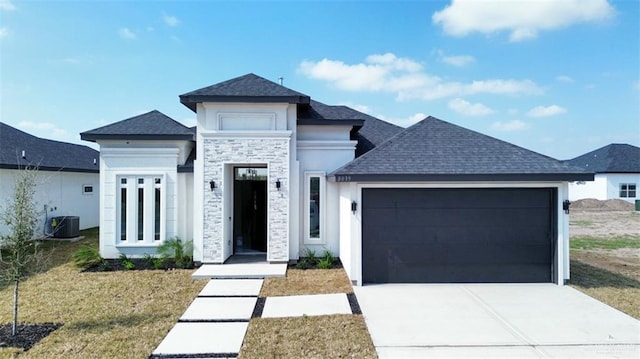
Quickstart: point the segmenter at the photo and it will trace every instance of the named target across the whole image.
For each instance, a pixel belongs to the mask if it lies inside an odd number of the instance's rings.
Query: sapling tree
[[[35,200],[37,169],[23,168],[17,180],[12,197],[8,199],[7,204],[2,214],[2,220],[7,226],[8,232],[4,235],[0,234],[0,279],[8,283],[14,283],[14,293],[12,335],[16,335],[18,320],[18,298],[20,282],[30,275],[42,268],[43,255],[38,247],[38,241],[34,240],[35,228],[38,218],[38,213],[35,207]]]

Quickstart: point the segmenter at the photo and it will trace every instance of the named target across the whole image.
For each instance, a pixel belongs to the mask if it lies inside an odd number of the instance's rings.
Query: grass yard
[[[586,211],[572,211],[570,223],[571,239],[570,243],[571,255],[571,276],[570,285],[586,294],[636,318],[640,320],[640,214],[632,211],[613,211],[590,210]]]
[[[251,320],[238,358],[378,358],[362,315],[343,315],[311,316],[288,318],[255,318]],[[266,278],[260,293],[261,297],[274,296],[342,293],[352,293],[353,289],[343,268],[323,269],[303,269],[288,268],[286,278]]]
[[[64,325],[28,351],[19,355],[20,358],[56,358],[67,357],[90,358],[147,358],[207,282],[191,280],[191,270],[82,273],[72,265],[71,254],[82,245],[97,246],[97,230],[82,232],[87,238],[76,243],[64,242],[49,242],[44,245],[53,249],[49,268],[46,272],[33,276],[21,284],[19,322],[26,323],[59,322]],[[12,315],[13,287],[4,285],[0,291],[0,324],[9,323]],[[0,358],[10,358],[21,352],[11,348],[1,348]]]

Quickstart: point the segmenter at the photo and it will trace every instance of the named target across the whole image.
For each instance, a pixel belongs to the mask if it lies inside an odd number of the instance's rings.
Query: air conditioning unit
[[[51,222],[53,237],[58,238],[73,238],[79,236],[79,216],[59,216],[57,217],[52,217]]]

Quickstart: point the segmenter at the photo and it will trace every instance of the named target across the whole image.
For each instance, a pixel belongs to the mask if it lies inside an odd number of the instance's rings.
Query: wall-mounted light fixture
[[[211,191],[213,191],[216,187],[215,181],[212,180],[209,182]]]
[[[94,166],[97,165],[97,160],[95,157],[93,160],[93,164]]]
[[[562,207],[566,215],[570,213],[570,208],[571,202],[568,200],[564,200],[562,204]]]
[[[24,150],[22,150],[21,155],[22,159],[26,159],[26,151]]]
[[[354,215],[357,211],[357,202],[353,201],[351,204],[351,209]]]
[[[277,190],[280,191],[281,187],[281,182],[278,178],[275,183]]]

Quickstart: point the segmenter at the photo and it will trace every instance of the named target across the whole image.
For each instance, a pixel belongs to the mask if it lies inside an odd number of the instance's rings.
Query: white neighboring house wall
[[[37,227],[37,236],[44,236],[44,225],[47,218],[58,216],[79,216],[80,230],[99,226],[99,208],[100,186],[98,173],[51,171],[39,170],[35,197],[36,209],[39,213],[39,219]],[[9,203],[9,199],[13,197],[15,184],[21,174],[20,170],[10,169],[0,169],[0,198],[5,199],[0,205],[2,212]],[[8,233],[5,223],[0,223],[0,233]]]
[[[562,202],[568,198],[568,187],[567,182],[538,182],[534,183],[520,182],[495,182],[473,183],[457,182],[429,183],[365,183],[341,182],[337,184],[339,188],[339,211],[340,259],[347,274],[353,284],[362,286],[362,220],[361,216],[362,188],[557,188],[557,194],[557,255],[556,259],[558,276],[556,280],[559,285],[563,285],[565,280],[569,279],[570,274],[569,261],[569,215],[562,210]],[[354,200],[357,204],[357,211],[351,212],[351,204]]]
[[[636,199],[640,199],[638,189],[640,185],[640,173],[596,173],[593,182],[573,182],[569,183],[569,200],[572,201],[589,198],[601,200],[616,199],[621,199],[633,203]],[[636,197],[620,197],[620,184],[636,184]]]
[[[155,254],[156,248],[166,240],[176,237],[189,241],[192,235],[187,221],[191,213],[189,209],[192,205],[189,186],[190,174],[178,174],[176,165],[184,163],[192,147],[190,141],[125,141],[105,140],[97,141],[101,148],[100,156],[101,166],[100,179],[102,191],[100,198],[100,253],[103,258],[117,258],[122,254],[133,257],[140,257],[146,254]],[[160,203],[159,210],[160,218],[159,227],[156,223],[155,204],[157,190],[159,190]],[[126,198],[123,206],[123,193]]]

